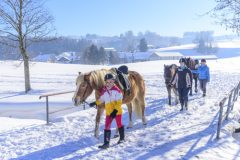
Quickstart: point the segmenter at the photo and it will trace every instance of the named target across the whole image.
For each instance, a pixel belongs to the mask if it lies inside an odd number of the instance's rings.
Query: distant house
[[[76,61],[77,55],[76,57],[76,52],[65,52],[61,53],[61,54],[57,56],[57,61],[61,63],[74,63],[72,62]]]
[[[148,61],[150,60],[150,56],[154,53],[148,52],[119,52],[117,53],[122,63],[140,62],[144,61]]]
[[[39,54],[39,55],[35,57],[32,59],[33,61],[42,62],[55,62],[57,58],[56,58],[55,54]]]
[[[59,57],[57,60],[58,62],[63,63],[71,63],[73,61],[67,57]]]
[[[118,51],[114,48],[104,48],[104,49],[108,56],[110,53],[116,53]]]
[[[117,52],[119,58],[121,63],[130,63],[134,61],[133,53],[129,52]]]
[[[154,49],[156,47],[153,45],[149,44],[147,45],[148,49]]]
[[[157,52],[152,52],[154,53],[150,56],[150,60],[177,60],[183,57],[183,55],[181,53],[177,52],[163,52],[155,51]]]
[[[210,60],[215,60],[219,58],[215,55],[197,55],[195,56],[191,56],[191,58],[195,59],[199,59],[199,60],[203,59]]]
[[[134,62],[136,62],[149,61],[151,56],[155,53],[149,52],[134,52],[133,57],[134,58]]]

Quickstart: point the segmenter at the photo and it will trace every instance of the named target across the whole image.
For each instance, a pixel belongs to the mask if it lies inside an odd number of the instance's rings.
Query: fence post
[[[239,81],[238,88],[238,93],[237,100],[239,95],[240,97],[240,83]]]
[[[232,95],[234,90],[232,90],[228,100],[227,111],[225,120],[228,120],[228,116],[231,108],[232,100]]]
[[[221,101],[220,104],[219,117],[217,129],[217,134],[216,138],[219,139],[220,137],[220,132],[222,120],[222,115],[224,103]]]
[[[233,99],[233,103],[231,107],[231,110],[233,110],[234,104],[237,100],[238,94],[238,87],[239,86],[235,87]]]
[[[47,126],[49,123],[49,107],[48,100],[48,96],[46,96],[46,116]]]

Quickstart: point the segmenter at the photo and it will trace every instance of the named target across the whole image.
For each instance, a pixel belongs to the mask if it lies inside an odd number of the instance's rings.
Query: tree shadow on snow
[[[137,158],[137,160],[148,159],[152,157],[156,157],[169,158],[164,156],[165,154],[166,153],[170,151],[184,143],[192,141],[196,141],[195,142],[189,149],[185,154],[185,156],[183,152],[183,155],[179,155],[181,156],[181,159],[189,159],[193,157],[197,158],[197,154],[198,154],[209,148],[211,148],[216,147],[226,142],[219,142],[218,144],[215,138],[216,122],[217,117],[218,119],[218,112],[214,117],[212,121],[208,127],[203,130],[199,132],[196,132],[176,140],[170,141],[167,142],[154,148],[155,149],[151,150],[147,153]],[[210,134],[210,136],[208,140],[204,146],[196,148],[198,143],[200,142],[202,138],[209,136]],[[176,159],[180,157],[175,157]]]
[[[93,138],[87,137],[86,138],[82,138],[77,141],[67,142],[67,143],[52,147],[48,148],[33,152],[23,156],[16,158],[10,159],[13,160],[31,160],[29,159],[36,160],[51,160],[57,158],[62,158],[66,156],[70,155],[84,148],[90,147],[95,145],[97,143],[93,142],[91,143],[92,139]],[[95,149],[93,146],[92,149],[93,151],[83,155],[83,157],[84,157],[90,154],[95,154],[99,152],[101,150]],[[90,142],[91,144],[89,144]]]

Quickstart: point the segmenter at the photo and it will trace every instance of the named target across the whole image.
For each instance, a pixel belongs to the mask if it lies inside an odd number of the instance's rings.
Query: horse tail
[[[135,88],[134,91],[136,94],[134,95],[136,95],[133,100],[133,109],[135,113],[137,118],[142,118],[143,115],[144,117],[145,105],[146,107],[145,100],[145,84],[143,78],[139,73],[135,72],[132,72],[131,70],[131,74],[134,80],[133,86],[130,86]]]

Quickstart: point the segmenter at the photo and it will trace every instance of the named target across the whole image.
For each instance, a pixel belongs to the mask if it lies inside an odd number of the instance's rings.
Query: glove
[[[113,120],[115,118],[118,111],[119,110],[114,109],[110,115],[110,116]]]
[[[170,83],[169,82],[168,87],[172,87],[174,85]]]
[[[88,105],[91,107],[92,107],[96,106],[96,102],[94,102],[96,101],[92,102]]]

